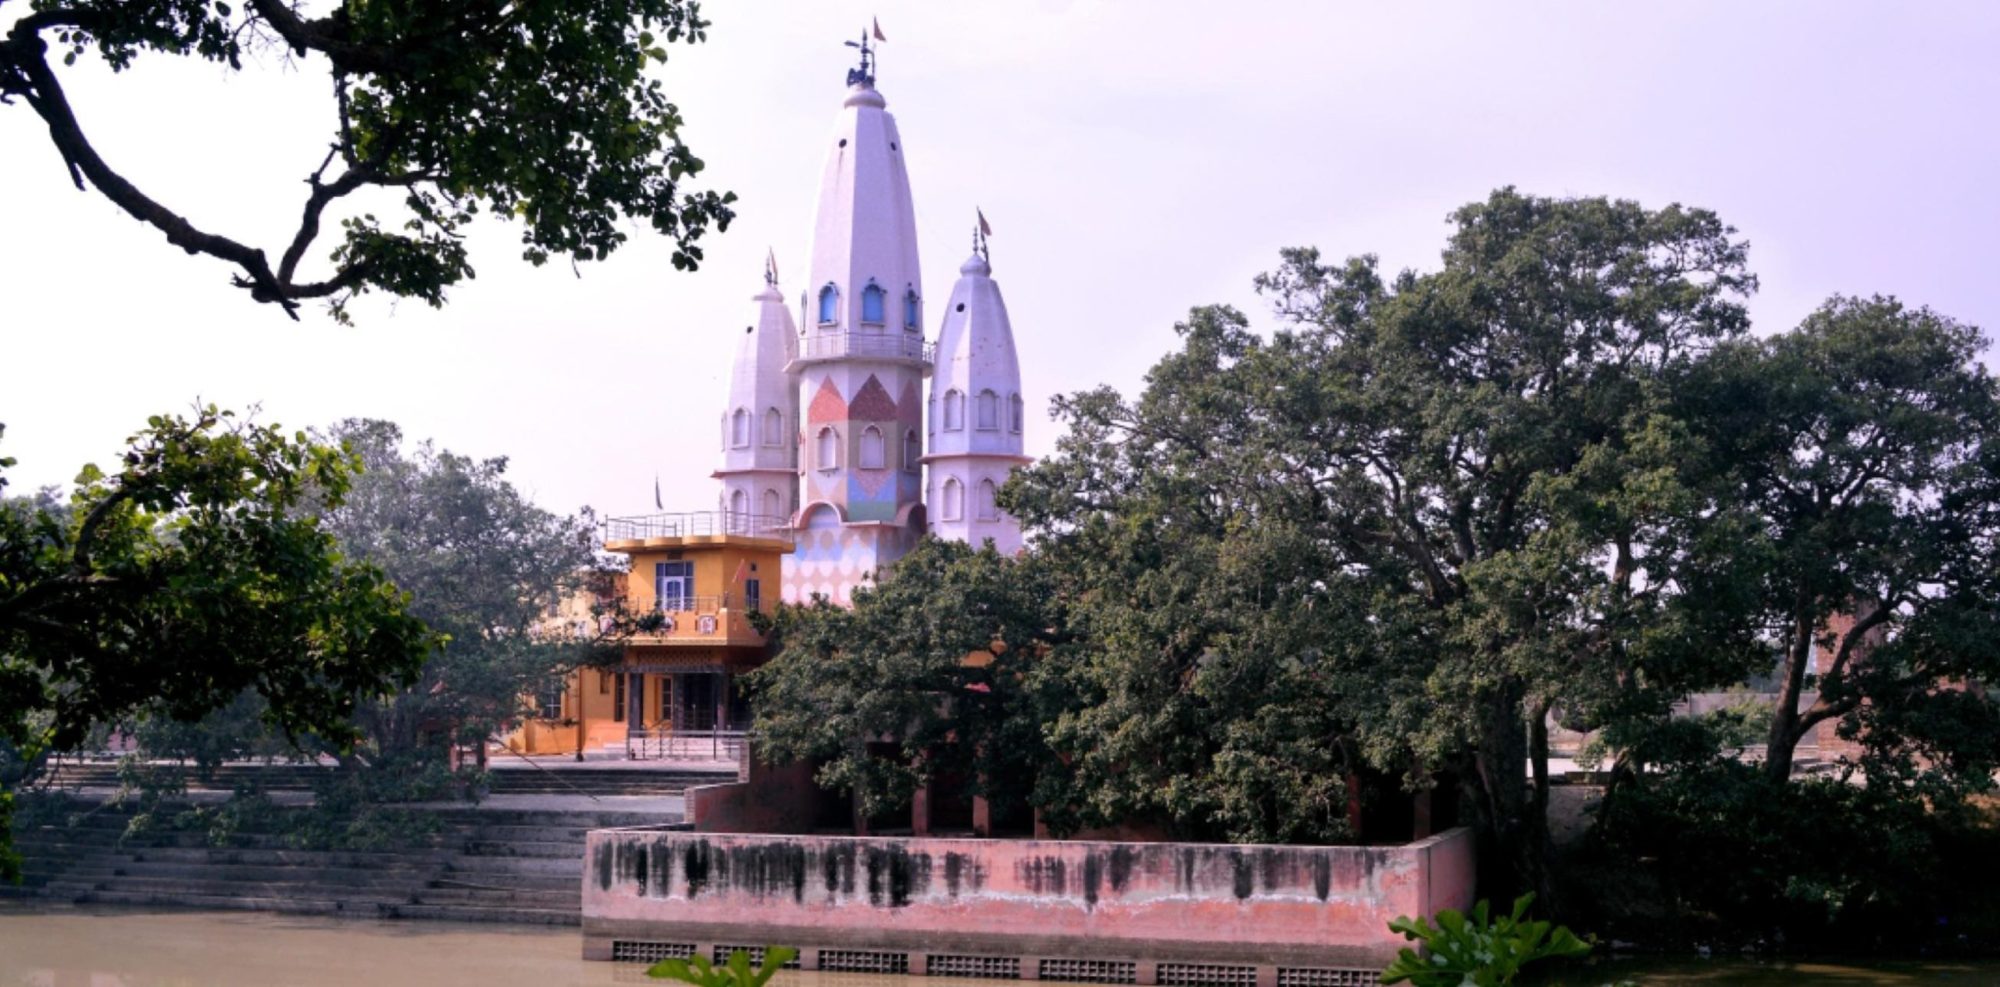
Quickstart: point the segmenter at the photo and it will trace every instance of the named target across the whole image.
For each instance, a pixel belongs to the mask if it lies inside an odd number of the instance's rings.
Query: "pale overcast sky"
[[[607,264],[533,268],[519,260],[512,227],[487,222],[473,240],[478,279],[456,289],[446,310],[368,299],[345,329],[314,308],[296,325],[230,287],[224,263],[180,254],[96,195],[74,192],[36,117],[22,104],[0,110],[0,453],[17,457],[13,493],[68,480],[83,461],[107,461],[147,415],[209,400],[301,428],[352,416],[385,417],[459,452],[512,457],[514,479],[549,508],[650,513],[657,473],[670,509],[708,509],[728,362],[771,247],[792,297],[803,274],[816,187],[850,54],[840,43],[877,15],[886,34],[877,82],[899,122],[913,179],[928,297],[943,297],[965,255],[975,203],[991,218],[993,264],[1012,313],[1030,405],[1104,381],[1132,391],[1190,306],[1225,301],[1264,316],[1249,281],[1287,245],[1316,245],[1335,256],[1377,252],[1387,269],[1434,266],[1449,210],[1508,183],[1544,195],[1605,195],[1712,207],[1743,233],[1764,286],[1752,306],[1760,331],[1788,328],[1829,293],[1893,293],[1989,329],[2000,326],[2000,6],[1989,3],[1195,3],[1125,0],[960,3],[935,0],[708,0],[709,43],[674,49],[666,77],[711,185],[739,193],[739,219],[694,275],[672,270],[667,245],[644,233]],[[109,161],[157,198],[217,231],[271,245],[293,227],[305,176],[324,150],[331,110],[324,73],[271,63],[241,75],[155,56],[121,79],[86,64],[63,72],[80,115]],[[1031,414],[1029,452],[1049,450],[1056,426]]]

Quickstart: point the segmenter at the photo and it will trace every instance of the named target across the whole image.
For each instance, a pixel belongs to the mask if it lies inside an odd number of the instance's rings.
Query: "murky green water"
[[[0,906],[0,987],[437,987],[463,984],[481,987],[584,987],[590,985],[651,983],[637,965],[580,961],[578,933],[573,929],[546,930],[417,922],[379,922],[234,913],[56,910]],[[1688,963],[1612,962],[1561,982],[1567,985],[1600,984],[1628,978],[1646,987],[1823,984],[1871,987],[1887,985],[2000,986],[2000,964],[1884,964],[1865,967],[1831,964],[1761,964],[1730,960]],[[968,981],[847,974],[785,973],[774,987],[967,987]]]

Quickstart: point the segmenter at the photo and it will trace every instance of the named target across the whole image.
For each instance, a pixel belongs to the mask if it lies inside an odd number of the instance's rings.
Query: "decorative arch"
[[[784,514],[783,504],[781,496],[775,488],[766,488],[763,493],[761,513],[768,519],[781,518]]]
[[[963,517],[964,485],[955,477],[947,477],[942,487],[940,518],[945,521],[960,521]]]
[[[917,472],[920,466],[922,454],[921,445],[917,431],[912,428],[905,431],[903,443],[902,468],[908,472]]]
[[[904,329],[911,331],[919,331],[921,324],[921,313],[920,298],[913,287],[907,289],[904,298]]]
[[[778,408],[772,407],[766,410],[763,417],[762,441],[763,445],[773,447],[782,446],[784,427],[782,414]]]
[[[881,325],[885,320],[885,312],[886,292],[877,284],[871,280],[862,290],[862,312],[861,321],[866,324]]]
[[[1025,408],[1022,396],[1018,393],[1012,393],[1010,397],[1010,431],[1015,434],[1021,434],[1024,430],[1024,414]]]
[[[1001,517],[997,504],[997,487],[990,478],[981,480],[977,488],[975,507],[977,519],[983,521],[997,521]]]
[[[821,472],[829,472],[839,468],[839,434],[832,426],[824,426],[816,433],[815,464]]]
[[[990,389],[982,389],[976,397],[976,427],[982,431],[998,430],[999,424],[998,395]]]
[[[736,408],[731,417],[731,445],[736,448],[747,447],[750,443],[750,416],[745,408]]]
[[[838,322],[838,289],[834,284],[829,283],[821,288],[818,297],[818,323],[822,325],[831,325]]]
[[[729,500],[729,511],[736,519],[748,513],[749,496],[743,489],[736,489],[731,492]]]
[[[864,469],[885,469],[886,450],[884,436],[880,429],[873,425],[868,425],[861,434],[858,455],[858,467]]]
[[[959,431],[964,429],[964,395],[955,388],[947,391],[945,395],[943,415],[945,431]]]

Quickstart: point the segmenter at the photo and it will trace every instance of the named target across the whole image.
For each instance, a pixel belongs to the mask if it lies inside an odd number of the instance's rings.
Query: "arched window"
[[[961,519],[963,514],[963,485],[955,478],[947,478],[943,486],[941,519],[948,521],[956,521]]]
[[[904,325],[907,330],[915,331],[920,329],[920,307],[919,298],[914,289],[908,289],[904,298]]]
[[[719,417],[718,421],[719,429],[719,448],[726,450],[729,446],[730,414],[725,410]]]
[[[963,429],[964,407],[964,395],[955,388],[946,392],[944,403],[944,430],[949,431],[958,431]]]
[[[1022,433],[1024,426],[1024,402],[1020,394],[1016,393],[1010,396],[1010,431],[1016,434]]]
[[[777,408],[768,408],[764,415],[764,420],[762,441],[765,446],[783,446],[783,416]]]
[[[903,457],[902,468],[909,472],[915,472],[920,468],[921,454],[921,448],[918,435],[914,428],[905,432],[903,447]]]
[[[744,409],[740,408],[733,413],[731,420],[731,445],[740,449],[749,445],[749,435],[750,421],[748,412]]]
[[[838,292],[835,286],[831,282],[821,289],[818,298],[818,322],[823,325],[829,325],[837,322]]]
[[[864,323],[879,325],[884,322],[884,313],[886,292],[878,285],[871,282],[864,289],[862,295],[862,319]]]
[[[885,443],[883,435],[877,427],[871,425],[865,428],[861,436],[859,452],[859,467],[865,469],[883,469],[885,464]]]
[[[976,408],[976,427],[981,430],[997,430],[999,426],[998,421],[998,398],[994,391],[983,390],[977,395]]]
[[[816,458],[816,467],[822,471],[831,471],[838,468],[838,435],[832,427],[824,427],[817,433]]]
[[[785,512],[779,492],[775,489],[767,488],[764,492],[762,498],[762,513],[766,519],[774,519],[781,518]]]
[[[983,479],[978,486],[976,504],[977,518],[982,521],[997,521],[1000,515],[997,505],[997,489],[992,479]]]
[[[733,521],[748,513],[748,496],[745,491],[738,489],[731,492],[729,511],[737,517],[730,519]]]

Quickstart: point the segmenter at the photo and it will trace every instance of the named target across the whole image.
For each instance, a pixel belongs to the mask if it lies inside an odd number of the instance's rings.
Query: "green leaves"
[[[1424,918],[1400,917],[1388,924],[1390,929],[1419,944],[1423,952],[1408,948],[1401,950],[1396,961],[1382,973],[1382,984],[1410,983],[1415,987],[1501,987],[1514,983],[1522,967],[1549,958],[1579,958],[1591,952],[1590,944],[1576,937],[1568,928],[1525,919],[1534,896],[1528,893],[1515,900],[1510,914],[1492,918],[1486,900],[1478,902],[1469,916],[1449,908],[1438,913],[1435,924]]]
[[[697,954],[690,959],[668,958],[647,969],[647,977],[659,979],[672,979],[700,987],[764,987],[784,965],[797,956],[797,950],[790,947],[771,946],[764,948],[762,965],[752,969],[749,951],[740,949],[733,951],[722,966],[712,966],[707,958]]]

